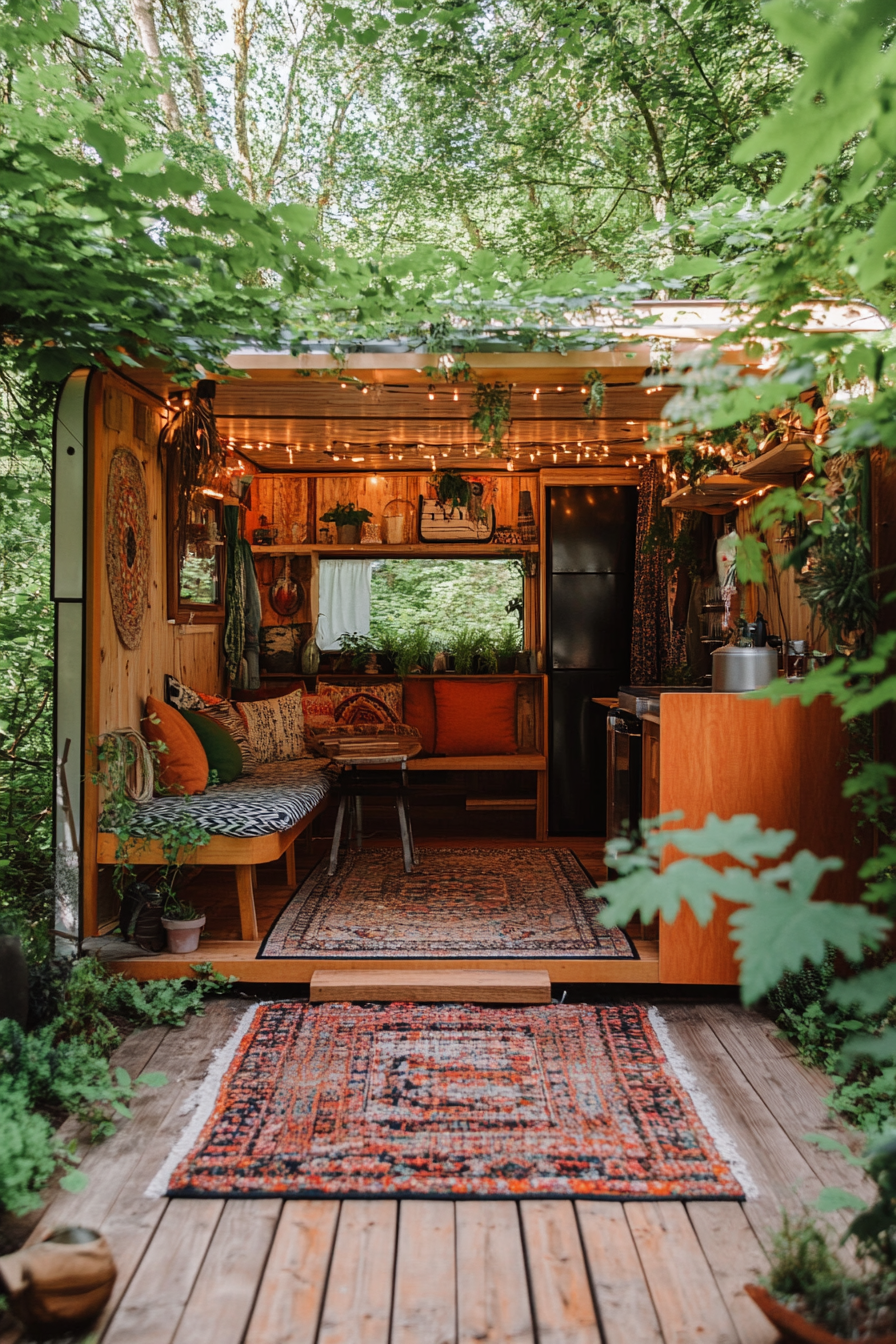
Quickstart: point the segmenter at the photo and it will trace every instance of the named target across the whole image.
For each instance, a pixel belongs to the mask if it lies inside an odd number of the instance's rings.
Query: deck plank
[[[398,1208],[396,1201],[355,1199],[342,1202],[317,1344],[388,1344]]]
[[[194,1344],[203,1338],[213,1340],[215,1344],[240,1344],[253,1307],[281,1208],[281,1201],[273,1199],[227,1200],[174,1338],[174,1344]]]
[[[633,1236],[666,1344],[692,1344],[703,1339],[708,1344],[740,1344],[736,1331],[684,1207],[680,1202],[632,1202],[625,1204],[625,1215]]]
[[[741,1344],[775,1344],[779,1334],[744,1291],[744,1283],[755,1283],[759,1277],[768,1272],[768,1260],[741,1206],[732,1201],[693,1201],[686,1206],[686,1210],[736,1330]]]
[[[225,1200],[169,1200],[154,1236],[125,1292],[114,1318],[104,1336],[105,1344],[171,1344],[223,1211]]]
[[[534,1334],[526,1281],[526,1273],[518,1207],[513,1201],[463,1201],[456,1204],[458,1344],[534,1344]]]
[[[452,1201],[420,1200],[404,1200],[400,1206],[392,1317],[391,1344],[455,1344],[457,1328],[455,1251],[455,1210]]]
[[[339,1213],[339,1202],[335,1200],[294,1200],[284,1204],[244,1344],[315,1344]]]
[[[874,1184],[858,1169],[847,1164],[839,1154],[825,1151],[803,1140],[807,1132],[826,1134],[842,1143],[852,1138],[854,1148],[861,1149],[861,1140],[849,1135],[824,1103],[834,1087],[830,1079],[802,1064],[798,1057],[780,1049],[784,1043],[774,1038],[775,1026],[757,1014],[741,1009],[733,1013],[728,1005],[706,1005],[701,1011],[724,1047],[744,1073],[791,1141],[797,1144],[806,1161],[822,1183],[847,1189],[870,1202],[874,1197]]]
[[[663,1344],[663,1338],[635,1243],[621,1203],[608,1201],[577,1201],[576,1210],[593,1292],[596,1302],[604,1344]]]
[[[758,1198],[747,1200],[744,1211],[762,1243],[767,1248],[772,1232],[779,1226],[781,1205],[800,1213],[805,1203],[813,1201],[823,1187],[799,1147],[790,1140],[762,1099],[701,1014],[699,1005],[664,1005],[663,1013],[674,1041],[691,1066],[700,1086],[713,1103],[722,1124],[734,1140],[759,1190]]]
[[[573,1205],[570,1200],[521,1200],[521,1214],[527,1263],[539,1344],[600,1344],[595,1309]]]

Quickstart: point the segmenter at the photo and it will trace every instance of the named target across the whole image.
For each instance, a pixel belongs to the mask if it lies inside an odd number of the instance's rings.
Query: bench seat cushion
[[[252,776],[239,778],[231,783],[208,788],[204,793],[184,797],[159,797],[139,806],[129,829],[138,838],[154,838],[165,824],[186,807],[197,822],[212,834],[239,837],[255,837],[288,830],[316,807],[330,791],[331,779],[327,772],[328,762],[306,758],[301,760],[269,763],[260,766]]]

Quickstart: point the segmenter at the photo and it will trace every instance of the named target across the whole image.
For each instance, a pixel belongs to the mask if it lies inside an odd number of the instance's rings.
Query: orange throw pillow
[[[449,756],[508,755],[517,753],[516,727],[517,709],[517,686],[512,682],[492,682],[458,678],[433,681],[433,687],[436,717],[435,754]]]
[[[407,725],[416,729],[420,734],[424,752],[428,755],[434,754],[436,734],[436,714],[433,687],[435,683],[408,675],[404,683],[404,704],[403,713],[404,721]]]
[[[156,792],[184,796],[203,792],[207,786],[209,773],[208,759],[197,734],[186,719],[176,709],[149,695],[146,701],[145,716],[141,722],[141,731],[149,744],[162,741],[168,749],[156,757]]]

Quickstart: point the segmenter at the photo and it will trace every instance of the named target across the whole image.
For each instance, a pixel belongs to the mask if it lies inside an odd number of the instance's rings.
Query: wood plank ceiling
[[[393,374],[395,381],[363,383],[330,375],[267,382],[252,378],[219,384],[215,407],[220,435],[230,447],[248,457],[259,469],[275,471],[416,470],[490,459],[470,421],[475,409],[472,386],[397,380],[402,376]],[[650,389],[640,385],[641,370],[626,370],[628,381],[608,382],[603,408],[595,419],[584,415],[581,375],[568,382],[511,382],[511,418],[503,436],[502,457],[527,470],[555,465],[589,465],[610,460],[616,466],[638,454],[642,462],[650,425],[657,424],[674,387]]]

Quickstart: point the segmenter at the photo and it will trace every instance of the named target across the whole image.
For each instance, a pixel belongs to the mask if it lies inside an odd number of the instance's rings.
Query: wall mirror
[[[223,520],[223,500],[216,492],[200,489],[194,491],[184,529],[178,529],[174,523],[176,505],[172,487],[168,485],[168,619],[180,624],[224,623],[225,542]]]

